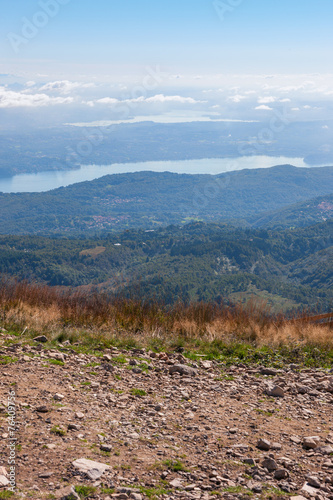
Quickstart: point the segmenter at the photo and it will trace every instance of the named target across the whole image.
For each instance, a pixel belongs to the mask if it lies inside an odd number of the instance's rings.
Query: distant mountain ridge
[[[211,222],[238,220],[259,219],[261,215],[280,210],[290,205],[333,193],[333,167],[297,168],[290,165],[283,165],[265,169],[248,169],[215,175],[199,175],[147,172],[108,175],[93,181],[81,183],[43,193],[0,194],[0,234],[79,234],[100,231],[117,231],[135,227],[150,229],[171,224],[180,224],[195,220]]]

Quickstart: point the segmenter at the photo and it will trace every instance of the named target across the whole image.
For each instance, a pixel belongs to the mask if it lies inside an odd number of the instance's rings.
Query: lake
[[[146,171],[162,172],[167,171],[176,173],[197,174],[214,174],[250,168],[268,168],[276,165],[289,164],[299,167],[308,167],[302,158],[256,156],[244,157],[234,158],[220,158],[193,160],[175,161],[157,161],[130,163],[115,164],[103,166],[95,165],[82,165],[80,169],[64,171],[45,171],[34,174],[22,174],[7,178],[0,178],[0,192],[7,193],[30,192],[44,192],[57,188],[85,181],[89,181],[110,174]]]

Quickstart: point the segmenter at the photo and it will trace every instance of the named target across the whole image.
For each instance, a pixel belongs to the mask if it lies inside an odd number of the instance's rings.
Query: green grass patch
[[[14,496],[14,493],[10,491],[0,491],[0,499],[2,500],[6,499],[11,498]]]
[[[127,359],[124,355],[118,355],[112,359],[112,363],[116,365],[121,365],[126,364],[128,360]]]
[[[131,466],[126,464],[122,464],[121,467],[122,470],[131,470]]]
[[[106,495],[111,495],[115,493],[115,489],[109,488],[101,488],[101,494]]]
[[[234,494],[241,494],[249,496],[253,496],[254,494],[252,491],[245,488],[241,486],[234,486],[236,487],[231,487],[223,488],[223,491],[226,492]]]
[[[284,497],[288,496],[292,498],[292,497],[294,494],[286,492],[278,488],[272,487],[273,486],[263,485],[266,486],[266,487],[262,493],[262,497],[264,498],[279,497]]]
[[[205,354],[207,360],[217,360],[224,363],[227,366],[240,363],[251,365],[259,364],[267,367],[284,368],[286,364],[294,363],[304,367],[315,368],[330,368],[333,362],[333,349],[310,344],[300,346],[296,346],[292,344],[287,344],[273,347],[266,345],[258,347],[247,342],[227,343],[223,340],[217,339],[211,342],[197,338],[187,339],[187,350],[182,354],[189,359],[198,361],[198,354]]]
[[[255,409],[254,411],[262,415],[269,417],[273,416],[273,413],[272,412],[260,409]]]
[[[53,359],[49,360],[49,362],[50,364],[59,366],[63,366],[66,364],[63,361],[55,359]]]
[[[0,355],[0,365],[4,365],[14,363],[16,362],[18,358],[8,356],[4,355]]]
[[[109,391],[117,394],[122,394],[125,392],[122,390],[117,390],[113,388],[108,389],[111,390]]]
[[[75,492],[79,495],[81,499],[86,499],[92,496],[96,493],[97,489],[96,488],[92,486],[78,485],[79,486],[75,486]]]
[[[139,368],[146,373],[149,371],[149,367],[148,364],[147,364],[144,362],[140,363],[139,363],[137,367]]]
[[[140,486],[139,489],[140,493],[152,500],[158,499],[159,498],[163,495],[169,495],[172,491],[162,487],[151,487],[151,488]]]
[[[51,428],[50,432],[56,435],[60,436],[64,436],[66,435],[66,431],[60,427],[59,426],[55,426]]]
[[[100,366],[101,364],[97,362],[93,362],[89,363],[88,362],[85,366],[84,364],[84,368],[91,368],[89,367],[93,368],[97,366]]]
[[[162,464],[171,470],[175,472],[181,471],[186,472],[188,472],[189,471],[181,461],[177,460],[170,460],[168,459],[164,461],[163,460]]]
[[[131,395],[139,397],[143,397],[147,395],[146,391],[145,391],[141,389],[132,388],[130,391]]]

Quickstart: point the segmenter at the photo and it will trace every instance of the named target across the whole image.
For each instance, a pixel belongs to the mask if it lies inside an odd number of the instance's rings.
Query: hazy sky
[[[166,121],[219,120],[270,121],[278,114],[288,113],[288,122],[326,120],[319,128],[329,128],[333,110],[333,72],[332,63],[333,31],[331,27],[333,18],[333,0],[229,0],[170,0],[161,2],[149,0],[16,0],[9,2],[0,0],[2,9],[0,20],[0,122],[17,124],[19,119],[31,124],[36,117],[44,120],[43,108],[48,107],[47,117],[50,123],[93,123],[151,119]]]
[[[279,140],[278,132],[293,124],[310,123],[308,130],[309,140],[317,139],[315,153],[326,154],[333,152],[333,29],[333,0],[194,0],[0,0],[0,130],[25,130],[74,124],[80,127],[83,139],[93,131],[105,126],[146,121],[162,123],[202,122],[202,131],[207,126],[204,122],[218,121],[223,131],[226,123],[246,122],[249,129],[247,141],[257,143],[257,123],[262,124],[260,155],[265,153],[265,147]],[[227,137],[232,144],[237,140],[231,134]]]
[[[139,74],[145,66],[159,65],[169,71],[191,74],[236,73],[333,73],[331,52],[333,44],[333,0],[216,0],[170,0],[166,1],[138,0],[15,0],[1,2],[0,34],[1,38],[0,73],[13,72],[25,74],[58,72],[62,76],[105,74],[112,72]]]

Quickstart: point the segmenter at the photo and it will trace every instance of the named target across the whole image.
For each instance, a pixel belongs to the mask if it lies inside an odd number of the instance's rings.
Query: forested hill
[[[258,217],[249,217],[246,219],[250,226],[254,228],[258,228],[262,227],[280,229],[280,228],[301,227],[307,226],[333,218],[333,194],[323,196],[319,197],[292,205],[279,210],[263,214]]]
[[[117,231],[133,227],[153,229],[162,225],[185,223],[193,219],[199,219],[205,221],[223,221],[259,216],[264,213],[276,211],[295,203],[333,193],[333,167],[311,168],[299,168],[286,165],[265,169],[251,169],[221,174],[217,176],[145,172],[109,175],[93,181],[81,183],[43,193],[0,194],[0,234],[53,234],[57,233],[78,234],[102,230]]]
[[[297,308],[303,306],[326,311],[332,309],[333,301],[333,219],[324,223],[305,228],[276,231],[235,229],[221,224],[192,223],[181,227],[172,226],[154,231],[130,230],[117,234],[106,233],[102,239],[58,239],[36,236],[0,236],[0,272],[17,278],[50,285],[73,286],[98,286],[109,292],[145,300],[157,299],[171,304],[179,300],[192,301],[230,300],[235,301],[256,297],[266,300],[277,310]]]

